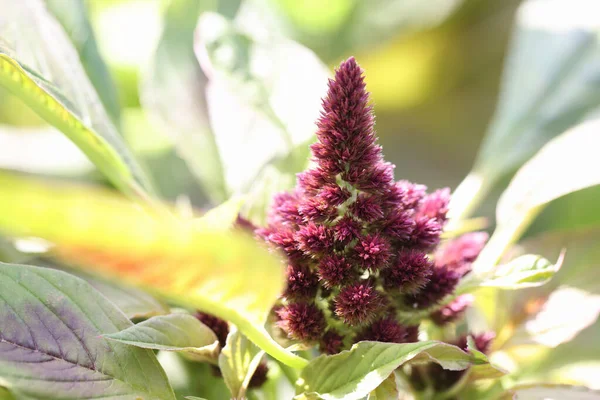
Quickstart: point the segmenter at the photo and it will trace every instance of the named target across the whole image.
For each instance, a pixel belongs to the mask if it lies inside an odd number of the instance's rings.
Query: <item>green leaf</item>
[[[116,333],[104,335],[106,338],[130,345],[148,349],[179,352],[195,361],[201,361],[216,362],[220,347],[214,332],[193,316],[188,314],[178,313],[162,316],[156,316]]]
[[[528,0],[520,7],[517,14],[516,28],[506,64],[498,107],[478,155],[472,172],[457,189],[452,202],[454,218],[463,218],[469,215],[480,201],[501,177],[512,173],[531,157],[549,140],[582,121],[600,106],[600,24],[588,18],[588,10],[595,5],[594,0],[542,3],[535,0]],[[556,166],[567,164],[562,157],[554,161]],[[565,172],[560,176],[570,176]]]
[[[307,361],[284,349],[271,338],[264,327],[269,312],[284,288],[284,271],[280,260],[248,234],[234,230],[197,229],[197,220],[181,219],[164,209],[144,207],[109,192],[64,185],[58,187],[37,183],[33,180],[0,174],[0,210],[11,210],[0,214],[0,229],[16,236],[37,236],[55,243],[54,253],[83,270],[142,287],[175,303],[208,312],[233,323],[251,340],[275,358],[298,369],[306,365]]]
[[[15,400],[13,395],[11,394],[9,390],[5,388],[0,386],[0,400]]]
[[[474,274],[474,277],[468,277],[462,282],[457,290],[459,292],[463,292],[465,287],[494,287],[504,289],[514,290],[545,285],[557,273],[562,264],[562,256],[554,265],[543,257],[536,255],[529,254],[518,257],[506,264],[498,266],[491,273],[480,275]]]
[[[600,162],[596,154],[595,148],[598,143],[598,133],[600,129],[600,119],[595,119],[576,126],[551,141],[520,169],[502,195],[498,203],[496,212],[497,226],[496,230],[472,268],[476,271],[487,271],[492,268],[506,249],[520,237],[545,204],[566,194],[592,186],[600,184]]]
[[[62,132],[79,147],[116,187],[130,195],[144,195],[144,191],[152,191],[143,171],[117,132],[96,94],[79,61],[78,55],[59,24],[48,12],[40,0],[27,0],[20,2],[1,0],[0,5],[4,16],[24,29],[15,32],[7,29],[1,32],[0,49],[0,85],[18,97],[47,122]]]
[[[516,330],[506,345],[539,344],[549,347],[556,347],[561,344],[573,340],[577,334],[594,323],[600,314],[600,295],[590,293],[580,289],[569,287],[561,287],[550,295],[539,312],[524,321]]]
[[[485,363],[455,346],[435,341],[430,341],[406,344],[398,344],[366,341],[355,344],[350,350],[331,356],[323,355],[313,360],[302,372],[296,386],[297,399],[304,399],[321,398],[325,400],[342,399],[361,399],[379,386],[396,368],[410,361],[415,362],[433,361],[450,370],[463,370],[474,364],[474,370],[481,368],[487,368],[487,360]],[[488,370],[489,377],[502,375],[498,370]]]
[[[209,80],[206,89],[206,96],[211,124],[223,166],[226,185],[231,192],[246,191],[266,164],[278,161],[286,165],[288,172],[297,173],[305,167],[308,154],[307,142],[314,141],[315,123],[319,115],[321,98],[325,93],[329,71],[309,49],[287,39],[274,35],[267,37],[239,23],[232,23],[216,13],[204,13],[199,20],[196,35],[195,50],[201,66]]]
[[[520,385],[509,390],[506,394],[506,399],[529,400],[600,400],[600,391],[592,390],[582,386],[576,386],[552,384],[534,384],[530,385]]]
[[[400,391],[396,380],[396,376],[393,371],[379,386],[368,395],[367,400],[383,400],[400,399]]]
[[[264,351],[262,351],[237,330],[232,332],[228,335],[226,344],[220,353],[218,364],[226,384],[229,389],[233,399],[239,400],[244,399],[250,381],[264,354]]]
[[[142,398],[159,400],[175,398],[164,372],[151,351],[108,341],[100,335],[116,332],[131,326],[131,322],[117,309],[84,281],[60,271],[23,265],[0,264],[0,379],[19,395],[39,399],[74,399],[104,397]]]
[[[163,30],[149,67],[143,77],[141,91],[142,103],[152,116],[160,129],[171,136],[180,155],[201,183],[207,194],[214,203],[222,202],[229,196],[225,187],[220,155],[209,123],[208,112],[204,92],[207,79],[201,70],[193,52],[193,36],[199,15],[209,7],[211,2],[205,2],[194,0],[171,0],[163,18]]]
[[[114,123],[118,126],[119,124],[121,111],[116,87],[108,69],[98,49],[94,33],[88,17],[88,9],[84,0],[46,0],[46,4],[49,10],[65,30],[78,53],[83,67],[104,107]]]
[[[149,318],[154,316],[168,314],[170,309],[165,303],[157,299],[148,293],[131,285],[113,280],[109,280],[83,272],[72,267],[68,267],[46,260],[35,259],[30,262],[39,266],[58,269],[83,279],[108,299],[123,313],[130,319],[143,318]]]

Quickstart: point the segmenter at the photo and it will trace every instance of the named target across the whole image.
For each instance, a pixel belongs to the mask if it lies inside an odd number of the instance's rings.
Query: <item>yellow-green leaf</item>
[[[61,26],[47,10],[42,0],[25,0],[17,2],[6,0],[1,0],[0,5],[3,11],[3,17],[23,28],[15,31],[4,30],[0,39],[0,85],[19,98],[48,123],[61,131],[78,146],[113,184],[126,193],[131,195],[144,191],[152,191],[143,171],[114,127],[81,64],[78,54]],[[47,46],[39,46],[43,41]]]
[[[177,303],[214,314],[233,323],[252,341],[275,358],[289,365],[299,368],[305,366],[307,361],[280,347],[266,332],[264,325],[269,311],[284,288],[284,273],[280,260],[259,244],[252,237],[241,232],[197,228],[196,224],[185,221],[162,209],[157,211],[102,191],[64,185],[60,187],[41,184],[35,181],[0,174],[0,229],[13,235],[34,236],[44,238],[56,244],[56,254],[80,264],[86,270],[141,286]]]

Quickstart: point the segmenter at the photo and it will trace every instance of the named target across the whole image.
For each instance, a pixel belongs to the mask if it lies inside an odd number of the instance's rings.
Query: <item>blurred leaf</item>
[[[550,347],[555,347],[562,343],[570,341],[581,331],[595,322],[600,314],[600,295],[595,295],[576,288],[562,287],[552,293],[539,312],[524,322],[513,334],[507,345],[516,345],[537,343]]]
[[[489,271],[493,267],[510,245],[520,237],[544,205],[566,194],[592,186],[600,184],[600,162],[596,154],[595,148],[599,142],[600,119],[595,119],[574,127],[545,145],[537,154],[521,167],[499,200],[496,211],[497,226],[496,230],[476,261],[473,267],[474,271],[482,272]]]
[[[195,48],[201,67],[209,80],[206,91],[210,121],[223,165],[226,184],[231,192],[245,191],[268,162],[279,161],[289,174],[298,172],[305,167],[308,154],[307,142],[314,140],[315,122],[319,115],[321,98],[325,93],[329,71],[311,51],[294,42],[274,35],[264,35],[244,28],[241,20],[236,26],[215,13],[205,13],[200,19],[197,27]]]
[[[331,356],[323,355],[313,360],[309,364],[302,372],[296,386],[297,399],[312,399],[321,398],[325,400],[340,399],[361,399],[375,389],[396,369],[403,364],[410,361],[432,361],[437,363],[445,369],[454,370],[464,370],[472,365],[473,371],[479,368],[487,368],[488,364],[475,360],[471,355],[452,345],[434,341],[400,344],[367,341],[357,343],[349,350]],[[498,370],[489,370],[489,378],[501,376]]]
[[[0,323],[3,327],[0,357],[0,375],[12,390],[29,398],[64,399],[107,397],[141,397],[149,399],[175,399],[165,374],[151,351],[109,342],[99,335],[118,331],[132,325],[130,321],[114,306],[82,280],[60,271],[23,265],[0,264],[0,289],[2,306],[0,310]]]
[[[194,0],[171,0],[165,12],[163,31],[150,65],[143,79],[141,90],[142,103],[163,131],[171,136],[180,155],[198,178],[212,201],[217,204],[227,198],[220,156],[208,119],[208,113],[204,91],[207,79],[202,72],[193,51],[194,32],[200,13],[211,7],[209,2],[201,2]]]
[[[233,399],[238,400],[246,399],[246,392],[250,381],[264,354],[261,350],[237,330],[232,332],[228,335],[226,345],[222,350],[218,361],[219,367],[226,384],[229,389]]]
[[[518,289],[541,286],[548,282],[560,268],[562,264],[562,256],[554,265],[543,257],[536,255],[528,254],[517,258],[504,265],[498,266],[491,276],[481,282],[478,286],[487,287],[494,287],[513,290]]]
[[[68,268],[59,268],[84,280],[102,294],[130,319],[141,318],[147,318],[159,315],[167,314],[169,310],[168,306],[142,290],[120,282],[106,280],[95,276],[93,277],[86,273]]]
[[[508,399],[529,400],[600,400],[600,391],[596,391],[580,386],[559,385],[547,384],[533,384],[531,385],[523,385],[513,388],[507,392],[504,398]]]
[[[398,400],[400,397],[400,392],[396,380],[396,376],[393,371],[379,386],[368,395],[367,400]]]
[[[53,187],[30,180],[0,175],[0,209],[12,211],[0,214],[0,229],[15,235],[37,236],[56,243],[56,254],[82,265],[82,269],[145,287],[177,303],[205,311],[236,324],[242,333],[275,358],[292,366],[302,367],[307,361],[285,350],[270,337],[263,326],[271,308],[284,288],[284,272],[280,261],[248,235],[234,231],[198,230],[192,222],[179,219],[162,209],[149,209],[102,191],[67,186]]]
[[[214,231],[230,229],[234,224],[239,214],[241,208],[244,202],[244,198],[240,197],[232,197],[232,198],[205,213],[203,216],[195,221],[195,227],[198,229],[212,230]]]
[[[79,55],[79,58],[104,107],[114,123],[118,126],[119,124],[121,111],[116,87],[111,77],[108,69],[97,47],[95,36],[88,17],[88,10],[84,0],[46,0],[46,4],[49,10],[60,23],[65,31],[69,36],[73,44]]]
[[[78,55],[59,24],[47,11],[40,0],[26,0],[19,2],[1,0],[0,5],[3,11],[0,22],[0,84],[22,100],[40,116],[71,139],[111,181],[114,185],[129,195],[140,194],[151,189],[146,177],[116,130],[98,98],[78,59]]]
[[[305,44],[327,60],[337,62],[339,58],[351,52],[375,47],[394,37],[430,27],[446,19],[464,1],[460,0],[433,0],[426,2],[411,0],[376,0],[367,2],[354,0],[330,0],[326,8],[317,0],[307,0],[300,2],[289,0],[274,0],[258,3],[261,7],[266,7],[265,3],[276,3],[276,7],[287,19],[290,26],[284,26],[285,31],[289,31],[301,42]],[[283,19],[278,15],[278,19]]]
[[[15,400],[14,396],[10,393],[8,389],[5,388],[0,386],[0,400]]]
[[[456,191],[452,205],[454,218],[467,217],[499,178],[516,170],[533,155],[550,139],[582,121],[600,107],[600,23],[590,18],[589,10],[595,9],[596,0],[557,1],[545,0],[528,0],[520,8],[517,15],[516,29],[506,64],[498,107],[479,153],[472,172]],[[555,161],[554,166],[564,163]]]
[[[595,149],[600,142],[600,118],[584,123],[566,132],[548,143],[518,171],[498,202],[497,211],[497,220],[498,224],[508,223],[509,221],[522,218],[533,209],[569,193],[595,185],[600,184],[600,166]]]
[[[75,174],[89,171],[93,166],[81,151],[58,131],[51,128],[28,128],[22,127],[18,128],[6,125],[0,125],[0,168],[40,174]]]
[[[215,370],[213,365],[206,363],[197,363],[184,358],[173,352],[159,352],[157,356],[166,373],[178,399],[182,399],[188,396],[202,396],[208,400],[219,399],[230,399],[229,392],[221,376],[215,376]]]
[[[153,317],[116,333],[104,335],[107,339],[114,340],[125,344],[143,348],[178,352],[194,361],[216,363],[220,348],[218,341],[213,331],[192,315],[181,313]]]

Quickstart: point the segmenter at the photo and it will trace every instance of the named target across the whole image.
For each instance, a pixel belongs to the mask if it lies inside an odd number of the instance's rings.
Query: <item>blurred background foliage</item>
[[[180,39],[176,36],[162,49],[159,43],[164,26],[163,14],[170,12],[172,26],[195,25],[200,11],[216,11],[227,19],[245,12],[248,20],[258,21],[265,31],[272,30],[297,41],[312,50],[329,69],[353,54],[365,70],[377,117],[377,131],[387,159],[396,165],[396,178],[424,183],[431,188],[448,186],[454,189],[470,171],[497,105],[501,78],[517,8],[521,2],[516,0],[328,0],[325,8],[323,0],[200,0],[194,3],[194,11],[168,8],[176,1],[146,0],[46,0],[49,9],[63,26],[76,47],[85,70],[97,90],[110,118],[148,170],[152,171],[156,186],[165,198],[175,201],[181,193],[189,197],[192,204],[202,207],[215,200],[203,190],[191,169],[177,154],[174,141],[167,134],[170,126],[159,126],[154,119],[157,108],[144,106],[144,88],[155,85],[174,88],[195,71],[169,70],[169,64],[159,71],[152,63],[156,48],[166,53],[166,58],[197,62],[191,51],[193,38]],[[594,270],[600,259],[595,244],[598,238],[600,185],[570,194],[552,202],[541,214],[525,235],[524,249],[553,259],[564,247],[568,248],[565,265],[554,285],[519,295],[508,312],[516,315],[523,310],[519,299],[544,297],[561,282],[600,295],[600,285]],[[17,99],[0,88],[0,124],[11,127],[0,131],[0,167],[103,183],[103,178],[70,142],[60,134],[47,132],[45,123]],[[556,352],[535,355],[539,362],[522,373],[532,377],[562,375],[567,378],[576,372],[551,370],[550,366],[564,365],[565,360],[594,363],[600,358],[597,344],[592,352],[580,350],[590,348],[600,333],[600,326],[596,323],[579,334],[574,342],[561,344]],[[511,178],[511,173],[498,177],[490,194],[474,214],[489,217],[491,224],[498,197]],[[206,122],[206,104],[199,104],[193,123]],[[214,152],[197,153],[199,169]],[[9,130],[21,126],[17,139]],[[182,46],[188,53],[178,53],[176,46]]]

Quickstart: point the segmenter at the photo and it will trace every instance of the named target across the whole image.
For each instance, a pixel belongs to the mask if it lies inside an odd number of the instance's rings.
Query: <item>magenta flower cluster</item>
[[[456,320],[470,304],[470,296],[462,296],[437,310],[439,303],[453,292],[460,279],[467,273],[488,237],[482,233],[471,233],[439,246],[451,195],[448,188],[427,193],[425,186],[403,181],[394,181],[393,165],[385,161],[374,131],[374,118],[361,69],[352,57],[340,65],[329,85],[328,92],[322,103],[322,112],[317,124],[317,142],[311,146],[314,166],[298,176],[297,186],[293,191],[276,195],[268,217],[268,227],[256,230],[260,236],[283,251],[287,258],[287,287],[276,310],[279,325],[290,338],[311,344],[318,343],[322,353],[335,353],[362,339],[400,343],[418,341],[418,326],[406,324],[401,316],[416,311],[433,310],[430,317],[435,323],[444,324]]]

